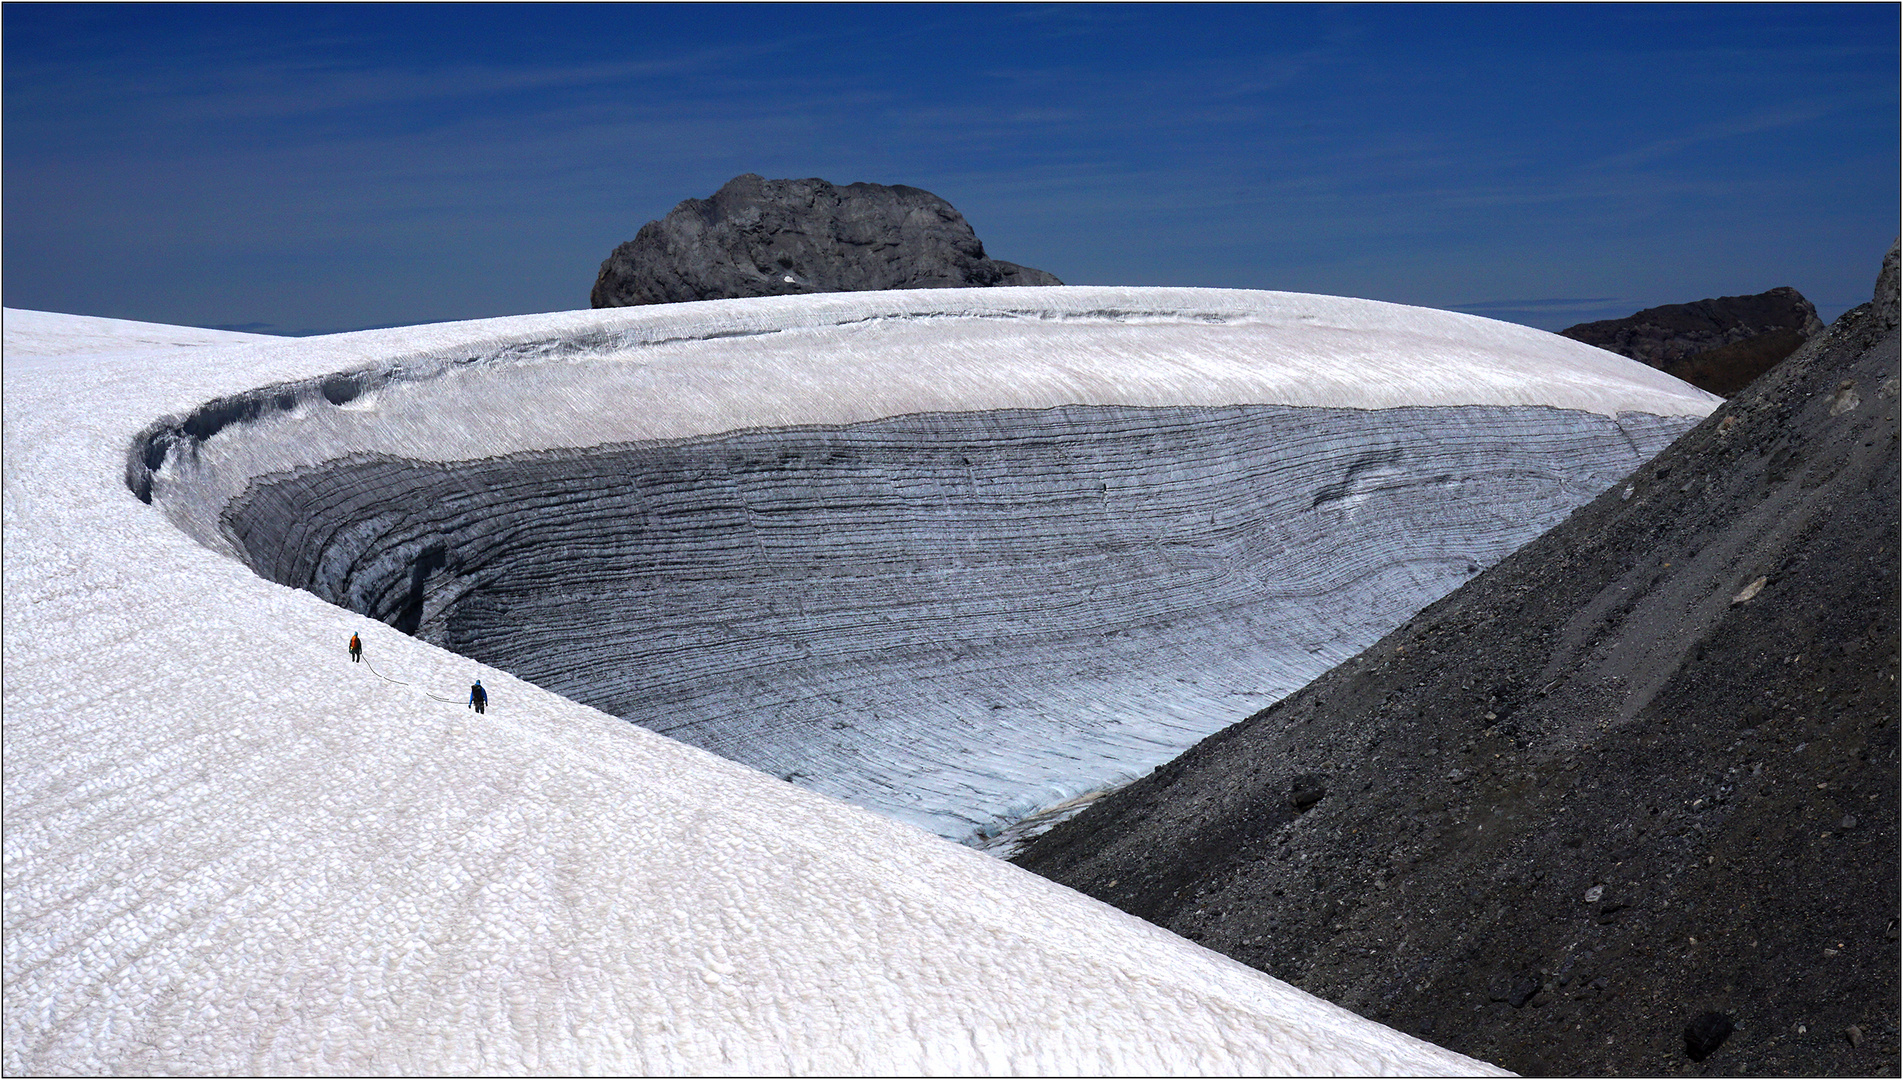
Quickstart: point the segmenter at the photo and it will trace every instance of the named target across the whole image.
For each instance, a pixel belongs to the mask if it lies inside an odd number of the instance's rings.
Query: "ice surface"
[[[299,352],[312,362],[296,383],[246,395],[266,413],[249,426],[269,429],[235,447],[214,437],[193,448],[215,466],[226,453],[245,457],[231,468],[211,471],[227,484],[363,451],[430,461],[472,460],[523,451],[690,437],[752,428],[846,424],[919,413],[1048,408],[1071,404],[1159,407],[1271,404],[1372,409],[1399,406],[1539,406],[1597,413],[1703,417],[1719,399],[1642,364],[1541,331],[1461,314],[1334,297],[1233,290],[1053,287],[825,294],[551,314],[312,338]],[[402,387],[399,409],[382,407],[391,387]],[[221,505],[236,492],[228,487],[202,504]]]
[[[274,336],[18,309],[5,309],[5,350],[11,355],[42,357],[225,345],[280,340]]]
[[[417,369],[577,337],[771,331],[823,317],[916,318],[962,304],[1006,320],[1098,318],[1072,309],[1142,310],[1143,290],[1035,290],[1053,306],[1039,316],[1031,296],[821,297],[553,315],[165,352],[103,320],[89,322],[90,343],[16,342],[9,310],[4,402],[5,1068],[9,1073],[944,1072],[1478,1073],[1485,1066],[1389,1030],[1002,862],[651,733],[251,573],[127,493],[126,452],[141,431],[216,398],[404,361]],[[1696,395],[1586,357],[1577,375],[1520,328],[1349,301],[1157,290],[1150,302],[1229,315],[1307,307],[1358,364],[1381,350],[1356,339],[1434,331],[1447,350],[1508,355],[1462,384],[1459,363],[1414,352],[1405,393],[1523,405],[1542,362],[1578,409],[1695,414],[1711,407]],[[678,393],[648,436],[706,434],[770,422],[851,423],[883,408],[1033,407],[1068,364],[1089,397],[1105,378],[1084,361],[1064,357],[1020,380],[1017,357],[991,384],[957,382],[948,405],[924,405],[929,372],[901,391],[858,393],[867,365],[788,364],[779,374],[822,402],[745,419],[746,389],[758,370],[695,376],[687,357],[670,370]],[[575,443],[485,412],[433,424],[448,459]],[[1366,404],[1386,374],[1318,361],[1312,404]],[[1128,404],[1172,404],[1161,376],[1130,380]],[[450,703],[478,676],[493,695],[487,717]],[[380,673],[348,663],[343,643],[354,630]],[[1240,371],[1248,365],[1214,353],[1182,369]],[[139,339],[136,365],[109,341]]]

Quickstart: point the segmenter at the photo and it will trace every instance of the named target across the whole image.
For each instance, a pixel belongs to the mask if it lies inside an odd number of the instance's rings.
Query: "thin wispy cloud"
[[[1624,298],[1615,296],[1596,297],[1516,299],[1459,303],[1448,305],[1450,309],[1483,314],[1503,311],[1518,312],[1571,312],[1596,309],[1625,303]]]
[[[1594,164],[1596,168],[1606,171],[1624,171],[1637,166],[1678,158],[1697,147],[1748,136],[1754,136],[1810,125],[1834,111],[1830,106],[1818,103],[1785,103],[1748,115],[1713,124],[1702,125],[1692,130],[1600,158]]]

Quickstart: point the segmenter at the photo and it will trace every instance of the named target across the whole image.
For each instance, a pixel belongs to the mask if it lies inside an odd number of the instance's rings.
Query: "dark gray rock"
[[[1886,259],[1873,293],[1874,316],[1881,326],[1893,327],[1899,324],[1899,307],[1903,302],[1903,282],[1900,278],[1896,247],[1893,247],[1890,257]]]
[[[1526,976],[1517,981],[1508,992],[1505,1000],[1510,1007],[1517,1009],[1524,1007],[1540,990],[1540,984],[1534,977]]]
[[[1297,812],[1305,812],[1321,801],[1328,793],[1322,777],[1312,774],[1304,774],[1294,778],[1291,783],[1289,803]]]
[[[1157,773],[1104,796],[1017,856],[1017,863],[1172,930],[1202,907],[1224,911],[1201,943],[1397,1028],[1515,1071],[1589,1075],[1654,1074],[1666,1049],[1659,1019],[1701,999],[1741,1020],[1802,1016],[1822,1031],[1900,1012],[1896,945],[1876,942],[1899,909],[1899,428],[1896,299],[1884,296],[1847,314],[1625,481],[1356,657],[1269,708],[1205,740]],[[1836,1040],[1752,1039],[1726,1050],[1724,1071],[1787,1075],[1898,1072],[1897,1042],[1869,1037],[1856,1059]],[[1593,948],[1592,970],[1555,989],[1545,1008],[1463,1010],[1525,986],[1489,982],[1557,945]],[[1265,820],[1257,808],[1297,771],[1323,772],[1353,799],[1328,799],[1291,823]],[[1860,403],[1835,412],[1846,380],[1859,389]],[[1321,916],[1316,898],[1339,898],[1344,906]],[[1482,905],[1469,898],[1476,881],[1489,882]],[[1893,247],[1883,279],[1895,288]],[[1762,578],[1750,601],[1732,600]],[[1854,813],[1855,830],[1831,832]]]
[[[946,201],[917,187],[860,183],[839,187],[820,179],[770,180],[747,173],[728,182],[710,198],[684,200],[662,220],[649,222],[604,261],[591,294],[591,307],[600,308],[727,298],[896,289],[1063,284],[1050,273],[990,258],[962,215]]]
[[[1720,1047],[1736,1029],[1733,1021],[1721,1012],[1707,1011],[1699,1015],[1687,1024],[1683,1034],[1686,1053],[1694,1062],[1702,1062]]]
[[[1722,297],[1646,309],[1626,318],[1579,324],[1560,331],[1561,335],[1644,362],[1711,392],[1729,396],[1792,353],[1824,327],[1812,304],[1793,288],[1779,287],[1757,295]]]

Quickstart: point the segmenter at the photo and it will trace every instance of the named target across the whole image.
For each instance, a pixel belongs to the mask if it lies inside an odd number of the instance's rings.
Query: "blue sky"
[[[1072,284],[1200,285],[1324,292],[1463,310],[1552,329],[1653,305],[1795,285],[1829,318],[1868,298],[1881,255],[1899,230],[1899,9],[1897,5],[1491,6],[132,6],[7,4],[4,8],[4,304],[13,306],[283,334],[586,307],[600,260],[646,222],[742,173],[923,186],[960,208],[993,256],[1046,269]]]

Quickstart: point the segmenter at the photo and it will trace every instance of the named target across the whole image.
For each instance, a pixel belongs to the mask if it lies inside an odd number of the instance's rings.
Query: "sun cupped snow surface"
[[[183,421],[267,386],[286,418],[373,413],[382,394],[445,389],[460,375],[595,364],[596,349],[662,352],[710,322],[749,333],[845,322],[826,297],[553,315],[218,347],[182,330],[172,345],[103,320],[71,319],[71,332],[135,344],[26,350],[8,327],[4,401],[5,1069],[8,1073],[572,1073],[815,1072],[1475,1073],[1487,1067],[1372,1023],[998,860],[646,730],[256,574],[233,558],[221,519],[191,519],[211,502],[165,501],[168,478],[215,487],[221,454],[263,467],[236,482],[327,467],[338,447],[261,463],[255,413],[221,436]],[[812,361],[775,374],[831,401],[779,419],[686,418],[697,402],[661,396],[652,431],[624,418],[573,438],[519,399],[445,394],[446,410],[393,419],[356,452],[447,464],[559,449],[687,438],[773,424],[840,425],[967,406],[941,400],[867,417],[862,396]],[[1206,313],[1308,305],[1339,340],[1367,334],[1355,321],[1460,319],[1374,305],[1241,294],[1150,294],[1149,301]],[[1581,411],[1670,415],[1708,408],[1669,384],[1590,365],[1569,376]],[[1540,349],[1481,366],[1495,405],[1520,405]],[[985,400],[985,408],[1048,408],[1068,402],[1035,399],[1035,362],[1004,355],[998,384],[1033,400]],[[872,297],[855,319],[932,317],[958,298]],[[682,363],[671,374],[744,412],[745,382]],[[1388,391],[1359,389],[1349,361],[1335,373],[1349,400],[1266,402],[1346,407]],[[968,300],[977,320],[1047,320],[1027,295],[1014,315]],[[142,478],[198,541],[126,490]],[[480,717],[459,704],[475,677],[496,706]],[[360,632],[369,664],[350,665],[341,643]],[[1425,380],[1461,385],[1460,363],[1449,359]],[[160,431],[173,433],[150,476],[145,453]],[[1479,353],[1498,325],[1471,321]],[[41,342],[58,337],[57,318],[39,318]],[[1443,322],[1441,355],[1462,349]],[[1164,400],[1081,403],[1168,407]]]
[[[1037,289],[852,295],[678,306],[646,318],[576,326],[551,323],[225,398],[151,428],[129,467],[129,482],[205,543],[237,555],[259,572],[683,741],[960,841],[982,843],[1028,813],[1131,778],[1296,688],[1556,522],[1644,461],[1709,408],[1710,399],[1652,371],[1547,334],[1463,316],[1323,297],[1199,290]]]

